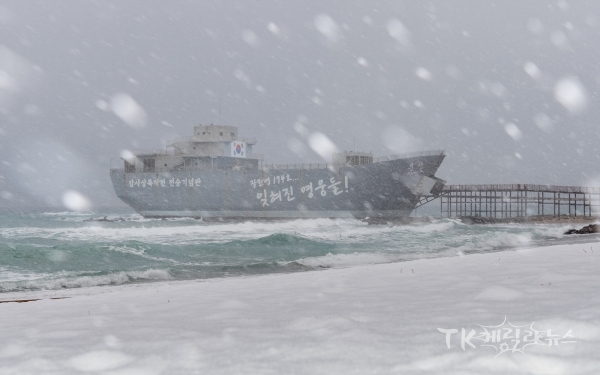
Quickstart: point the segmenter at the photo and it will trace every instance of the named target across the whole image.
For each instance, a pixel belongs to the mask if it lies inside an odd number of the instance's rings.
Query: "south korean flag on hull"
[[[234,141],[232,142],[231,143],[231,156],[245,158],[246,156],[246,146],[245,142]]]

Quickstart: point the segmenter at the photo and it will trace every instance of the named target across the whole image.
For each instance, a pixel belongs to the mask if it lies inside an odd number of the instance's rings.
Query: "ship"
[[[409,216],[414,209],[441,194],[445,181],[434,176],[445,157],[444,150],[427,151],[378,157],[369,152],[346,151],[333,153],[331,163],[267,164],[262,155],[252,152],[257,139],[239,137],[237,126],[211,125],[193,126],[193,136],[172,141],[163,150],[138,150],[122,157],[122,167],[110,168],[110,176],[117,196],[140,215],[150,218],[190,217],[208,219],[241,219],[356,218],[402,219]]]

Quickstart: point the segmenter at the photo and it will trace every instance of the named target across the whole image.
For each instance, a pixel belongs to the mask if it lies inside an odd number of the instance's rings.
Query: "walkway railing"
[[[600,187],[564,186],[529,184],[486,184],[484,185],[445,185],[440,198],[440,209],[442,217],[455,217],[468,216],[502,218],[536,216],[594,216],[600,214]]]
[[[552,192],[575,193],[589,193],[600,194],[600,187],[563,186],[532,184],[485,184],[481,185],[446,185],[444,188],[444,192],[459,191],[519,191],[542,192]]]

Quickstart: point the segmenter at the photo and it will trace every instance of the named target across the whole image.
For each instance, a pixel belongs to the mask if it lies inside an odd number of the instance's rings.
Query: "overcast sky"
[[[61,198],[67,190],[77,190],[89,198],[95,207],[120,205],[109,180],[110,158],[116,165],[123,150],[163,148],[170,139],[191,135],[193,125],[219,123],[219,100],[222,104],[222,124],[238,126],[241,134],[258,138],[255,150],[272,163],[315,162],[323,160],[309,148],[299,126],[327,135],[340,149],[358,149],[379,155],[442,148],[448,155],[437,175],[451,183],[532,183],[566,185],[600,185],[598,142],[600,110],[597,100],[600,78],[600,2],[594,1],[369,1],[164,1],[160,0],[86,1],[5,1],[0,2],[0,158],[0,208],[61,205]]]

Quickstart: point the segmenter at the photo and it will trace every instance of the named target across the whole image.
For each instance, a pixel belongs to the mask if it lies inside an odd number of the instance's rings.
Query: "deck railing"
[[[311,163],[307,164],[292,164],[270,165],[264,164],[255,169],[246,169],[247,170],[289,170],[293,169],[297,170],[302,169],[306,170],[325,169],[331,167],[331,164],[325,163]],[[187,171],[195,171],[228,170],[233,170],[232,166],[223,168],[207,166],[181,166],[176,168],[156,167],[151,171],[143,172],[140,170],[131,173],[145,173],[149,172],[154,173],[165,173]],[[110,173],[120,173],[124,171],[124,168],[112,168],[111,166]],[[240,170],[244,170],[245,168],[241,167]]]
[[[171,156],[175,155],[173,150],[159,149],[137,149],[135,150],[134,150],[133,154],[137,156],[150,155],[164,155]]]
[[[326,169],[332,166],[331,164],[325,163],[310,163],[306,164],[270,164],[272,165],[266,164],[262,164],[261,169],[266,170],[277,170],[298,169],[305,169],[309,170],[316,169]]]
[[[439,156],[444,155],[444,150],[429,150],[417,152],[392,155],[379,157],[374,157],[374,162],[379,162],[393,160],[404,159],[427,156]]]
[[[377,157],[373,158],[373,162],[381,162],[401,159],[405,159],[418,157],[429,156],[439,156],[444,155],[444,150],[430,150],[428,151],[417,152]],[[263,164],[263,169],[327,169],[333,165],[330,163],[317,163],[309,164],[303,163],[305,164],[275,164],[269,165],[267,164]]]
[[[172,145],[173,143],[188,142],[190,141],[195,142],[229,142],[229,140],[215,139],[206,139],[201,136],[195,136],[179,137],[168,140],[166,144]],[[236,141],[241,142],[246,142],[250,144],[254,144],[257,142],[255,137],[239,137]]]

